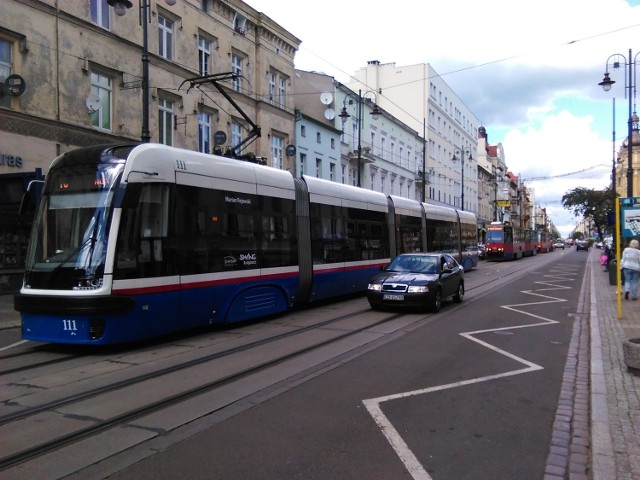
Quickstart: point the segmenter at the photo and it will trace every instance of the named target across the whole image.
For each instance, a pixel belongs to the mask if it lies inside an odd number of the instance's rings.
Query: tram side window
[[[296,265],[297,261],[297,242],[295,222],[295,206],[293,200],[270,197],[263,197],[260,235],[261,241],[260,250],[261,268]]]
[[[354,227],[349,230],[355,232],[355,246],[356,250],[355,255],[355,260],[368,260],[373,259],[388,258],[390,249],[389,243],[386,213],[354,208],[348,208],[348,223],[353,222]]]
[[[312,257],[314,263],[318,264],[344,262],[348,259],[347,248],[347,240],[345,232],[344,220],[342,216],[342,208],[338,206],[328,205],[323,205],[314,203],[310,205],[311,229]]]
[[[162,276],[176,274],[176,258],[177,250],[174,240],[170,235],[169,221],[170,186],[161,184],[146,184],[139,187],[131,187],[132,192],[125,195],[137,195],[138,199],[130,208],[123,208],[116,248],[116,260],[114,272],[114,279]]]
[[[462,250],[469,252],[477,252],[477,232],[475,224],[465,223],[461,223],[461,230]]]
[[[441,220],[435,220],[431,219],[427,221],[427,251],[432,252],[456,253],[458,250],[459,239],[457,231],[457,223]]]
[[[505,226],[504,235],[504,242],[507,243],[513,243],[514,236],[511,228],[506,228]]]
[[[398,253],[420,252],[422,249],[422,220],[418,217],[403,215],[396,215],[396,225],[398,225],[397,236]]]

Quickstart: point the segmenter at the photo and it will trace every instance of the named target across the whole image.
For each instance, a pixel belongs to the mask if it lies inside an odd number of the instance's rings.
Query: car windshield
[[[389,271],[400,272],[426,273],[437,273],[437,257],[425,256],[420,256],[402,255],[404,256],[399,256],[389,265],[388,269]]]

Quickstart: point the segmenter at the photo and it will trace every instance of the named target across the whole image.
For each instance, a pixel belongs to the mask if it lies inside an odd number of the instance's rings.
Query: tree
[[[614,210],[614,194],[609,186],[604,190],[596,190],[580,187],[566,193],[562,198],[562,203],[565,209],[572,210],[576,217],[591,218],[598,234],[601,239],[603,238],[603,227],[608,226],[607,216],[607,212]]]

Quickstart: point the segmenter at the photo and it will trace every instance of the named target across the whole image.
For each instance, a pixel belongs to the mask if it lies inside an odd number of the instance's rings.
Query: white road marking
[[[20,345],[28,342],[28,340],[22,340],[9,345],[2,347],[0,347],[0,351],[4,351],[14,347],[16,347]]]
[[[390,421],[382,411],[381,404],[389,401],[446,390],[531,372],[542,370],[541,366],[498,348],[473,336],[480,334],[549,325],[560,322],[524,311],[515,307],[525,307],[544,304],[565,302],[568,300],[537,293],[532,290],[520,291],[526,294],[548,299],[544,301],[506,305],[501,305],[505,309],[541,320],[537,323],[459,333],[461,336],[525,365],[524,368],[498,374],[490,375],[437,386],[370,399],[364,399],[363,403],[378,426],[414,480],[433,480]],[[541,288],[536,291],[572,289],[572,287],[555,284],[549,281],[537,281],[536,284],[547,285],[551,288]],[[571,277],[576,275],[569,272],[560,271],[552,276],[557,281],[572,281],[572,278],[561,278],[565,275]],[[547,278],[552,275],[543,275]]]

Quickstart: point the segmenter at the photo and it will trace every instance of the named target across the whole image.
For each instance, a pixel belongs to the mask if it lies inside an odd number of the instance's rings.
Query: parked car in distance
[[[451,299],[457,303],[463,302],[464,293],[464,270],[450,254],[436,253],[408,253],[399,255],[387,266],[382,268],[382,271],[371,279],[368,285],[367,298],[371,308],[376,309],[387,307],[400,307],[426,309],[437,313],[440,309],[443,301]]]
[[[583,251],[588,251],[589,249],[589,245],[587,241],[581,240],[577,240],[576,243],[576,251],[585,250]]]
[[[560,248],[564,250],[565,248],[565,244],[563,240],[561,239],[557,239],[554,245],[555,250]]]
[[[486,248],[485,244],[481,243],[478,243],[478,258],[481,259],[485,259],[486,257]]]

